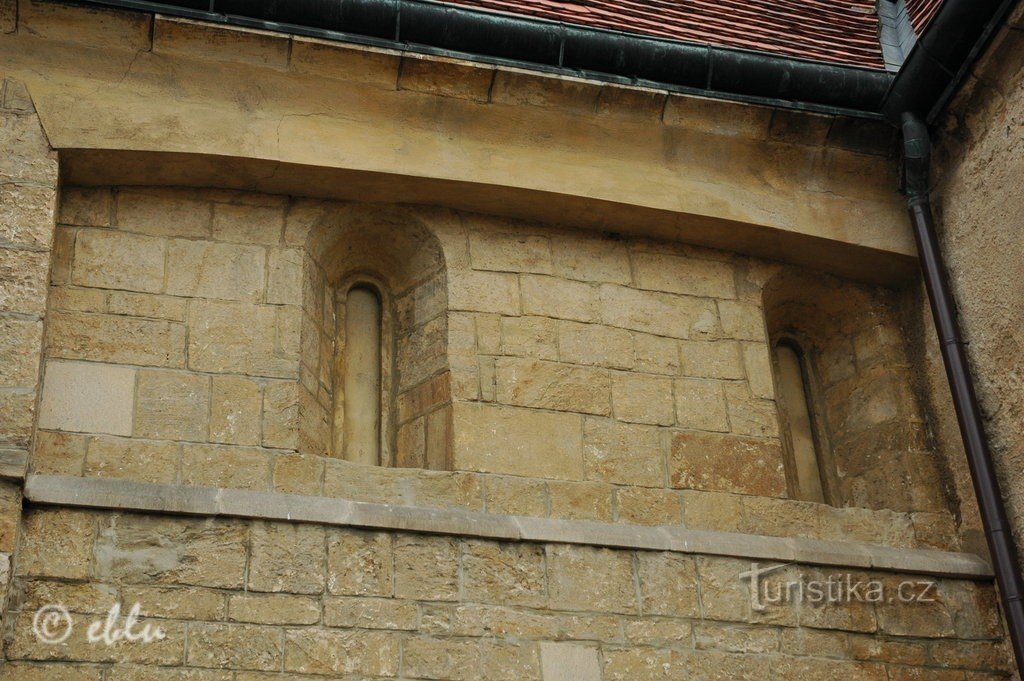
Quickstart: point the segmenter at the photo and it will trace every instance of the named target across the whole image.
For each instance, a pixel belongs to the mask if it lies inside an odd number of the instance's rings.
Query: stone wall
[[[15,618],[1,679],[31,679],[248,681],[277,678],[573,679],[577,681],[668,679],[866,679],[882,681],[1000,679],[1008,665],[991,585],[939,579],[934,604],[856,603],[826,606],[783,604],[756,611],[740,574],[752,566],[747,560],[554,544],[512,543],[283,523],[181,518],[41,508],[27,512],[13,604]],[[115,602],[127,610],[139,602],[147,624],[163,628],[167,638],[157,642],[107,646],[87,643],[85,623],[103,618]],[[64,644],[42,644],[31,630],[36,608],[59,600],[79,625]],[[828,579],[829,570],[791,565],[767,578],[777,583]],[[853,579],[876,580],[889,589],[916,576],[857,571]]]
[[[57,160],[47,141],[26,88],[17,80],[0,78],[0,206],[0,603],[6,602],[12,557],[16,547],[21,509],[21,490],[16,479],[23,477],[36,422],[36,407],[39,393],[47,283],[57,201]]]
[[[645,524],[674,524],[759,534],[844,538],[903,546],[955,547],[955,533],[936,480],[907,475],[918,449],[893,442],[884,457],[899,470],[863,485],[851,465],[836,470],[851,489],[871,490],[872,497],[850,493],[837,508],[788,499],[762,305],[764,284],[793,269],[721,252],[607,235],[603,237],[440,209],[377,207],[224,191],[125,187],[65,190],[54,258],[43,412],[32,471],[334,496],[539,516]],[[333,286],[350,274],[369,271],[392,277],[395,296],[395,440],[399,463],[446,461],[450,472],[358,466],[330,457]],[[828,404],[853,404],[833,425],[835,442],[858,439],[856,424],[878,415],[877,387],[895,404],[895,430],[919,427],[919,410],[896,375],[869,368],[896,356],[884,294],[857,293],[866,309],[846,310],[847,327],[864,326],[829,361],[863,371],[830,377],[844,397]],[[835,279],[834,289],[847,297],[865,289]]]
[[[936,185],[932,193],[939,236],[959,314],[988,435],[1019,546],[1024,545],[1024,374],[1021,367],[1024,354],[1024,247],[1021,237],[1021,217],[1024,201],[1020,178],[1024,172],[1024,151],[1022,131],[1024,124],[1024,26],[1020,8],[977,66],[940,126],[933,169]],[[916,288],[908,296],[908,313],[920,335],[920,349],[915,351],[928,365],[923,384],[931,406],[935,435],[950,461],[960,502],[960,527],[967,546],[977,552],[985,552],[984,537],[924,291]]]

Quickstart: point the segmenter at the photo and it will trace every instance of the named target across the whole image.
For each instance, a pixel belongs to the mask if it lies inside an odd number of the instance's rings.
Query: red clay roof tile
[[[874,11],[875,0],[577,0],[573,2],[562,0],[449,0],[449,4],[637,34],[706,44],[763,51],[781,55],[854,66],[881,69],[884,65],[878,39],[878,18]],[[917,0],[916,5],[933,4],[937,7],[941,0]]]

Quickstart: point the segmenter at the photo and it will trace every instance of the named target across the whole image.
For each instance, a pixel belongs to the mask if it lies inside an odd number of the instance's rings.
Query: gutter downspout
[[[983,427],[972,378],[956,317],[956,311],[934,226],[929,193],[929,167],[931,147],[927,125],[913,113],[905,112],[902,116],[905,180],[908,210],[917,244],[924,280],[940,344],[940,348],[991,556],[1004,614],[1018,670],[1024,672],[1024,586],[1018,561],[1018,554]]]

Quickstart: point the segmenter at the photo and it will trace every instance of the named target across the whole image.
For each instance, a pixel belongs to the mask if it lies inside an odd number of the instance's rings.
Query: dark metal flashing
[[[86,3],[152,12],[238,26],[348,42],[416,53],[465,59],[494,65],[518,67],[548,73],[797,110],[876,119],[893,75],[883,70],[845,66],[745,50],[647,37],[608,30],[480,11],[427,0],[145,0],[79,0]]]

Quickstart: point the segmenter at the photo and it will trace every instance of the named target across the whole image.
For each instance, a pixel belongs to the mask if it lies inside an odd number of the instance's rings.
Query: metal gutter
[[[987,45],[1017,0],[945,0],[908,55],[885,96],[881,111],[887,120],[894,125],[901,126],[901,117],[906,112],[913,112],[931,125],[963,82],[970,68]]]
[[[349,42],[423,54],[444,56],[607,82],[645,87],[769,106],[880,120],[879,110],[893,76],[884,70],[854,67],[773,55],[766,53],[647,37],[627,33],[481,11],[424,0],[162,0],[82,0],[88,4],[134,9],[231,25]]]

